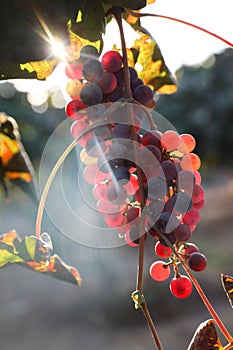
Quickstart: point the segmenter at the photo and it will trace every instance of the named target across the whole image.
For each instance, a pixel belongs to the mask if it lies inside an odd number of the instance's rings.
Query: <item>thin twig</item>
[[[232,43],[224,38],[206,29],[192,23],[176,18],[164,15],[147,13],[137,13],[129,9],[127,9],[127,12],[131,15],[138,18],[145,17],[154,17],[166,19],[170,20],[183,24],[187,25],[206,33],[207,34],[212,36],[228,45],[228,46],[233,47],[233,43]]]

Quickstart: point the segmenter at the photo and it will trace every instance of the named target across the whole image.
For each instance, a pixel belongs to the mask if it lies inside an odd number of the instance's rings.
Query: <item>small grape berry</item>
[[[178,275],[180,276],[175,276],[170,283],[170,290],[173,295],[177,298],[183,299],[181,298],[187,298],[192,292],[193,287],[192,284],[191,280],[187,276],[183,275]]]

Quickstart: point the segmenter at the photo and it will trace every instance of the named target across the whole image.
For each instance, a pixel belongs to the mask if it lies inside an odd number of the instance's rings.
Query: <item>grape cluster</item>
[[[72,106],[78,111],[83,108],[106,102],[115,102],[124,97],[124,71],[122,65],[122,56],[116,51],[113,50],[106,52],[99,61],[99,54],[96,48],[90,45],[85,45],[80,52],[80,58],[74,62],[68,63],[65,68],[65,72],[69,80],[66,88],[67,92],[74,102],[73,102]],[[130,85],[133,99],[146,106],[151,107],[154,105],[154,95],[152,89],[143,83],[143,82],[138,76],[137,72],[133,67],[129,67],[129,71]]]
[[[197,154],[193,152],[196,144],[194,137],[189,134],[179,135],[175,130],[169,130],[162,132],[156,129],[146,130],[142,127],[143,121],[148,115],[144,106],[149,106],[154,96],[139,79],[135,70],[130,68],[131,85],[134,98],[141,104],[127,104],[116,102],[111,96],[117,90],[124,94],[122,59],[119,53],[115,51],[110,51],[103,55],[101,62],[97,59],[97,54],[94,48],[84,47],[81,52],[79,63],[70,64],[66,70],[67,74],[80,88],[68,90],[72,99],[66,106],[66,113],[69,118],[74,121],[71,127],[71,133],[82,148],[80,158],[85,167],[83,175],[88,184],[93,185],[93,195],[96,200],[96,208],[103,217],[107,226],[118,230],[120,235],[129,246],[138,246],[141,235],[146,239],[150,235],[156,239],[155,252],[157,257],[168,260],[157,260],[150,266],[150,276],[157,281],[164,281],[170,276],[171,266],[174,271],[174,277],[170,283],[171,293],[180,299],[189,296],[192,290],[192,283],[188,277],[179,273],[178,269],[180,262],[178,256],[185,260],[191,269],[195,271],[201,271],[206,267],[207,261],[205,256],[199,252],[198,247],[189,241],[200,219],[200,210],[204,205],[204,191],[201,185],[201,176],[199,172],[201,161]],[[112,105],[117,105],[116,110],[112,109]]]

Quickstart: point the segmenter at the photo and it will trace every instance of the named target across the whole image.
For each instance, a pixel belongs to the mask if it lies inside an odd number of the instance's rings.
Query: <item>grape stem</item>
[[[224,38],[206,29],[192,23],[176,18],[164,15],[157,14],[143,13],[137,13],[129,9],[127,9],[127,12],[134,17],[140,18],[143,17],[149,17],[147,16],[161,18],[170,20],[175,21],[179,23],[187,25],[206,33],[207,34],[212,36],[228,45],[228,46],[233,47],[233,43],[232,43]]]
[[[134,141],[134,154],[136,166],[136,172],[138,177],[139,191],[140,203],[141,211],[140,230],[139,247],[139,251],[137,273],[136,290],[138,290],[140,294],[143,294],[143,281],[144,259],[145,235],[145,222],[146,216],[142,214],[144,208],[146,204],[146,201],[143,189],[143,178],[142,171],[139,165],[139,154],[137,144],[138,143],[133,112],[133,105],[130,104],[129,108],[130,124],[130,132]],[[121,41],[123,62],[124,77],[125,97],[128,102],[133,102],[131,94],[130,81],[130,76],[128,62],[126,45],[123,27],[122,22],[122,15],[121,17],[122,9],[119,7],[113,7],[111,12],[114,16],[117,22],[119,29]],[[163,350],[159,337],[152,319],[144,297],[144,301],[140,304],[140,308],[144,315],[158,350]]]

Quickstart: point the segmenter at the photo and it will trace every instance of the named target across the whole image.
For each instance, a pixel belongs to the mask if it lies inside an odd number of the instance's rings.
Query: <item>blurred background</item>
[[[43,220],[43,227],[52,237],[54,244],[54,251],[65,261],[79,270],[84,284],[79,288],[13,265],[2,269],[0,273],[0,328],[1,350],[38,350],[42,349],[59,350],[89,350],[94,346],[96,350],[108,349],[115,350],[132,349],[137,350],[154,348],[153,342],[140,311],[136,311],[130,297],[135,288],[137,264],[137,249],[125,246],[111,249],[97,249],[73,242],[57,229],[46,213]],[[167,118],[180,133],[187,132],[193,134],[197,141],[196,153],[202,158],[201,174],[206,193],[206,205],[201,213],[201,220],[193,236],[193,241],[208,258],[208,267],[204,272],[195,274],[221,317],[233,333],[232,319],[233,314],[222,288],[220,280],[220,273],[233,274],[232,248],[233,190],[233,125],[232,121],[233,113],[233,49],[227,49],[219,53],[212,55],[201,64],[193,66],[182,66],[176,73],[179,86],[178,92],[169,96],[161,96],[156,103],[156,110]],[[24,145],[32,161],[38,177],[43,151],[51,135],[66,118],[64,110],[65,101],[60,87],[53,83],[25,92],[19,81],[13,83],[7,82],[0,84],[0,109],[13,117],[18,121]],[[210,317],[195,291],[187,300],[178,300],[171,296],[168,287],[168,281],[159,284],[151,280],[148,272],[150,265],[156,258],[153,251],[154,242],[152,237],[147,240],[145,265],[144,290],[154,320],[165,349],[181,350],[186,349],[198,325]],[[21,237],[35,233],[36,208],[27,196],[18,189],[10,189],[11,201],[5,203],[3,193],[0,191],[0,226],[3,233],[15,228]],[[69,172],[64,174],[69,184],[70,176]],[[47,163],[52,167],[54,160],[51,153],[51,161]],[[67,139],[67,133],[60,136]],[[55,204],[59,207],[59,197]]]

